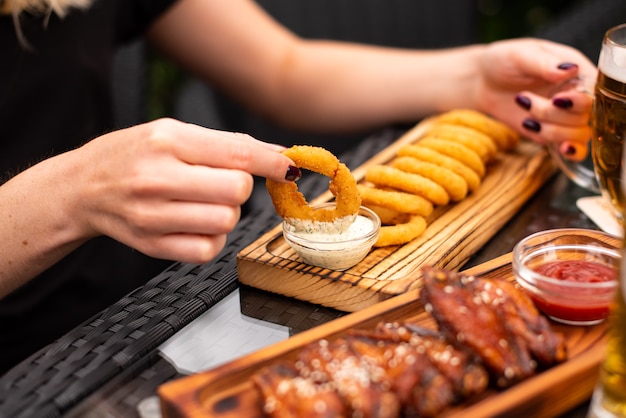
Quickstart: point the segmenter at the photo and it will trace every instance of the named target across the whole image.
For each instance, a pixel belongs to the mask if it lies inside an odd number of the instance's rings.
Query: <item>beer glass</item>
[[[601,193],[607,201],[611,203],[616,218],[623,224],[624,195],[620,186],[621,182],[620,174],[623,166],[623,157],[622,152],[624,137],[626,133],[626,23],[610,29],[605,33],[598,62],[598,73],[593,94],[594,99],[590,123],[592,129],[591,156],[593,163],[593,170],[586,169],[583,165],[565,161],[555,149],[551,147],[551,153],[563,171],[576,183],[593,191]],[[569,84],[576,84],[570,80]]]
[[[619,278],[620,282],[616,294],[614,302],[611,306],[608,322],[609,330],[605,356],[600,369],[599,380],[594,391],[588,415],[589,418],[603,418],[626,417],[626,260],[624,256],[620,267]],[[626,172],[622,171],[621,176],[622,180],[620,193],[626,192]],[[626,250],[626,245],[622,245],[623,257]],[[622,157],[626,157],[626,153],[621,152]],[[626,244],[626,236],[623,241]]]
[[[600,369],[599,380],[594,391],[588,415],[589,418],[609,418],[626,417],[626,258],[622,258],[622,264],[619,277],[620,282],[614,303],[611,307],[608,323],[609,324],[608,339],[605,356]]]

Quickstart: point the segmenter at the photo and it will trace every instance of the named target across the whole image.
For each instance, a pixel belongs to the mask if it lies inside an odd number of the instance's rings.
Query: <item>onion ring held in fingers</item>
[[[287,183],[281,183],[268,179],[265,184],[278,214],[284,219],[296,219],[323,222],[331,222],[346,216],[356,216],[359,210],[361,202],[355,179],[346,165],[340,162],[332,153],[321,147],[307,146],[293,146],[282,153],[292,159],[298,167],[316,172],[330,178],[330,191],[336,198],[336,206],[332,209],[315,209],[310,206],[303,194],[299,192],[295,182]]]

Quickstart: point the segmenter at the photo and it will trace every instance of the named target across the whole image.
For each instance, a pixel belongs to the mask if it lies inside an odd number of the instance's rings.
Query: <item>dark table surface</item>
[[[209,288],[211,295],[218,294],[212,299],[197,291],[204,304],[192,310],[178,300],[164,305],[162,298],[157,302],[150,302],[152,313],[157,305],[163,305],[157,313],[147,316],[163,315],[170,327],[163,331],[157,326],[153,326],[154,331],[145,331],[142,324],[128,334],[141,334],[128,343],[121,339],[122,343],[132,345],[134,355],[128,355],[128,347],[123,347],[103,361],[98,359],[98,366],[73,366],[69,360],[86,340],[85,336],[103,327],[103,322],[119,315],[106,312],[89,321],[66,340],[47,348],[19,366],[0,379],[0,392],[7,394],[5,401],[0,400],[0,416],[15,413],[18,405],[43,405],[30,410],[46,411],[45,416],[96,417],[159,417],[156,388],[165,382],[184,376],[163,356],[158,348],[186,325],[193,324],[202,314],[212,310],[225,308],[239,312],[242,317],[253,319],[251,327],[256,328],[261,332],[281,326],[290,336],[347,314],[342,312],[253,289],[237,283],[234,260],[237,249],[252,241],[278,222],[273,213],[264,228],[242,230],[237,233],[245,238],[241,243],[229,243],[235,249],[213,264],[196,269],[177,266],[166,274],[174,277],[182,271],[188,276],[195,271],[195,276],[204,275],[225,284]],[[560,173],[549,180],[489,242],[471,258],[464,268],[479,264],[511,251],[520,238],[541,230],[566,227],[598,229],[576,206],[576,199],[593,194],[570,182]],[[400,135],[397,130],[390,130],[364,141],[356,151],[343,158],[353,168]],[[135,305],[156,287],[149,284],[136,295],[130,295],[123,300],[131,299]],[[570,417],[585,417],[587,407],[586,402],[563,416]],[[253,213],[241,223],[255,225],[263,221],[257,213]],[[71,377],[58,378],[64,367],[75,367]],[[247,344],[243,339],[232,338],[229,343],[240,349]],[[107,328],[125,329],[127,321]],[[20,406],[20,410],[29,415],[29,406]],[[117,365],[113,370],[106,370],[111,361]],[[126,354],[127,361],[120,361],[120,353]],[[45,363],[55,357],[60,357],[51,365]],[[34,385],[29,379],[42,380]],[[172,312],[179,324],[171,320]],[[66,386],[59,390],[50,387]],[[161,314],[166,309],[169,316]],[[138,343],[142,349],[135,349]],[[250,349],[261,348],[252,345]]]

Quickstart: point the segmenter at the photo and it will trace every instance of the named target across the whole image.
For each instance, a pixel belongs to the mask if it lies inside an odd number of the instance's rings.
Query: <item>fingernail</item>
[[[553,105],[559,108],[564,109],[569,109],[573,107],[573,103],[571,99],[565,98],[557,98],[553,99]]]
[[[571,145],[568,145],[564,147],[563,146],[561,150],[564,155],[566,155],[571,156],[576,154],[576,149],[575,147]]]
[[[571,63],[565,62],[567,63],[562,63],[557,66],[558,69],[563,70],[568,70],[573,68],[577,68],[578,66],[577,64]]]
[[[526,96],[521,95],[517,94],[515,98],[516,103],[521,107],[527,110],[530,110],[531,106],[531,102],[529,98]]]
[[[300,179],[302,175],[301,171],[298,167],[290,165],[288,168],[287,173],[286,171],[285,179],[289,181],[296,181]]]
[[[525,119],[522,124],[524,128],[530,131],[535,132],[539,132],[541,131],[541,127],[540,123],[532,119]]]

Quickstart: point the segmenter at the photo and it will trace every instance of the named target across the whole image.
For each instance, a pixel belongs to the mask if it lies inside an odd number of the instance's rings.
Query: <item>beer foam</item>
[[[626,83],[626,48],[613,47],[609,49],[603,49],[600,54],[598,68],[607,76],[617,81],[624,83]]]

